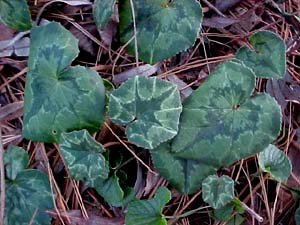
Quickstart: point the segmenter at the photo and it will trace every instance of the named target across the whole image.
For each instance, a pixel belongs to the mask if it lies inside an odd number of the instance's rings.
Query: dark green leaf
[[[26,0],[0,0],[0,20],[1,20],[8,26],[14,29],[19,31],[23,31],[31,29],[31,18],[28,6]]]
[[[204,201],[208,203],[211,207],[215,209],[219,209],[225,206],[229,203],[234,199],[234,184],[233,180],[229,177],[227,176],[223,176],[219,177],[215,175],[211,175],[213,176],[208,176],[202,183],[202,196]]]
[[[241,64],[229,61],[220,65],[207,79],[184,103],[184,107],[180,122],[179,131],[172,143],[172,151],[178,156],[189,159],[193,159],[213,165],[218,168],[221,166],[228,166],[239,159],[250,156],[261,151],[275,140],[280,130],[281,120],[281,111],[279,106],[273,98],[266,94],[260,94],[250,97],[254,88],[255,82],[255,78],[251,70]]]
[[[119,184],[119,178],[115,175],[112,176],[105,180],[101,179],[96,179],[93,185],[87,185],[93,187],[94,187],[99,194],[104,198],[106,202],[114,206],[122,206],[122,202],[124,197],[124,193],[122,189]]]
[[[118,88],[111,93],[109,105],[109,116],[114,123],[120,125],[127,125],[126,131],[126,135],[129,141],[141,147],[152,149],[161,143],[170,139],[176,135],[178,130],[179,117],[182,109],[179,92],[176,86],[172,83],[155,78],[151,78],[136,76],[129,79]]]
[[[96,179],[105,179],[108,177],[109,169],[108,163],[102,154],[104,151],[102,145],[95,141],[86,130],[81,130],[79,131],[75,131],[68,133],[62,133],[59,144],[62,156],[72,178],[79,180],[83,180],[84,182],[88,182],[92,186]]]
[[[25,92],[23,136],[28,139],[41,142],[58,142],[60,133],[74,130],[87,129],[91,132],[98,130],[102,121],[105,101],[105,91],[101,77],[93,70],[79,66],[73,67],[68,66],[78,54],[78,41],[65,29],[57,23],[52,22],[45,26],[34,28],[31,32],[31,40],[29,61]]]
[[[213,166],[210,162],[191,160],[181,158],[177,157],[171,152],[171,148],[169,144],[162,144],[157,148],[151,151],[151,154],[154,166],[159,171],[160,175],[167,179],[170,183],[175,188],[179,191],[185,194],[190,194],[195,192],[200,187],[203,180],[210,174],[217,170],[218,168]]]
[[[213,214],[213,218],[218,221],[225,221],[229,220],[233,211],[234,206],[230,203],[218,209],[214,209]]]
[[[269,145],[265,150],[259,153],[258,162],[260,167],[264,172],[268,172],[273,178],[279,182],[283,182],[288,179],[291,173],[292,169],[291,163],[288,157],[274,145]]]
[[[207,79],[184,103],[184,108],[180,120],[178,135],[174,138],[170,146],[165,144],[151,151],[153,162],[156,168],[160,173],[164,177],[177,189],[186,194],[190,194],[194,192],[201,186],[201,182],[209,175],[213,174],[222,166],[227,166],[242,158],[250,156],[261,151],[271,142],[275,140],[280,130],[281,118],[281,114],[280,107],[273,98],[266,94],[260,94],[250,97],[255,85],[255,78],[251,70],[239,63],[230,61],[218,66],[216,70]]]
[[[246,47],[241,47],[238,51],[235,57],[241,60],[249,67],[255,72],[256,76],[266,78],[277,78],[275,79],[283,78],[286,68],[286,59],[285,55],[286,49],[284,41],[280,37],[274,33],[269,31],[259,31],[253,34],[250,38],[250,42],[255,50],[252,50]]]
[[[4,161],[7,179],[8,177],[10,180],[14,180],[19,172],[26,168],[27,165],[29,160],[28,154],[22,148],[14,146],[10,146],[6,151],[6,152],[4,156]]]
[[[115,2],[117,0],[96,0],[94,4],[93,15],[95,21],[97,26],[100,30],[102,30],[110,17],[113,13]]]
[[[162,210],[166,204],[171,198],[171,194],[169,190],[164,187],[162,187],[158,189],[154,198],[150,200],[137,200],[129,203],[127,211],[125,218],[126,225],[166,225],[166,219],[164,219],[162,214]]]
[[[27,224],[40,225],[50,225],[51,218],[45,213],[45,210],[49,210],[53,208],[53,202],[52,195],[48,178],[43,172],[36,170],[24,170],[19,173],[14,181],[6,181],[6,189],[5,212],[5,216],[4,225],[23,225]]]
[[[144,61],[153,64],[167,58],[169,58],[181,51],[185,50],[193,45],[200,30],[202,18],[202,10],[198,2],[194,0],[175,0],[171,1],[163,0],[155,0],[151,1],[145,0],[134,0],[134,7],[137,35],[137,39],[139,58]],[[120,31],[121,41],[125,44],[134,36],[133,25],[132,12],[130,4],[130,0],[119,0],[120,26]],[[135,52],[134,41],[131,41],[127,47],[127,49],[132,55]]]

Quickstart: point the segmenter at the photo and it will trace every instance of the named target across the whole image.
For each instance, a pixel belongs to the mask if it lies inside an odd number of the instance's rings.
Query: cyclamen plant
[[[236,161],[260,152],[258,164],[280,182],[286,179],[291,169],[289,160],[274,147],[269,146],[279,135],[281,124],[281,110],[276,101],[266,93],[258,93],[254,92],[256,77],[275,79],[282,78],[285,72],[285,46],[282,39],[270,31],[259,31],[250,36],[250,42],[253,48],[242,47],[238,51],[235,58],[219,65],[200,86],[182,104],[178,88],[173,84],[155,77],[149,78],[137,75],[125,82],[118,88],[109,94],[108,114],[112,122],[118,125],[126,126],[126,134],[129,142],[150,151],[155,169],[176,189],[183,194],[192,194],[203,186],[203,198],[212,207],[217,209],[225,207],[234,200],[233,188],[235,183],[228,177],[211,176],[222,166],[228,166]],[[105,90],[101,76],[91,69],[79,66],[69,67],[78,54],[77,41],[72,34],[55,21],[48,24],[32,28],[25,93],[23,125],[23,136],[29,140],[47,143],[58,143],[64,163],[73,179],[80,180],[88,187],[93,187],[110,204],[117,206],[128,206],[126,217],[126,224],[166,224],[166,217],[162,215],[162,209],[171,198],[170,193],[166,188],[159,189],[152,200],[134,200],[134,192],[122,189],[119,183],[119,179],[112,171],[105,155],[107,150],[90,135],[98,131],[105,117]],[[132,8],[129,0],[120,0],[118,4],[120,17],[119,27],[121,40],[124,44],[128,42],[127,51],[134,55],[137,49],[139,59],[153,64],[187,49],[193,45],[201,28],[202,14],[201,6],[194,0],[155,1],[135,0]],[[28,222],[38,208],[34,224],[49,224],[49,217],[43,213],[45,209],[53,208],[49,183],[41,171],[24,169],[28,162],[28,155],[21,148],[13,147],[7,150],[5,162],[7,174],[6,224],[22,224]],[[14,21],[6,12],[16,9],[18,1],[13,1],[9,4],[4,0],[0,0],[0,14],[4,23],[19,30],[31,29],[30,15],[25,0],[21,1],[25,6],[23,11],[16,11]],[[93,13],[95,21],[99,29],[103,29],[114,9],[115,0],[96,0]],[[18,217],[19,210],[27,213],[25,217]],[[130,41],[135,34],[137,42]],[[283,168],[284,172],[276,171],[278,167]],[[20,200],[25,204],[16,204]]]

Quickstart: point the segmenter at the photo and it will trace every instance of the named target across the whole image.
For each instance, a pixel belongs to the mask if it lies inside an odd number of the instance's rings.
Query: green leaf
[[[43,172],[36,170],[23,170],[17,174],[15,181],[6,180],[6,184],[5,215],[4,225],[21,225],[25,224],[42,225],[50,225],[51,218],[45,213],[45,210],[49,210],[53,208],[53,201],[51,192],[50,185],[48,178]]]
[[[213,218],[218,221],[225,221],[229,220],[233,211],[234,207],[233,205],[229,203],[229,204],[226,205],[220,208],[216,209],[214,209],[213,214]]]
[[[295,221],[296,225],[300,225],[300,207],[296,210],[295,215]]]
[[[225,206],[229,203],[234,199],[234,182],[231,178],[227,176],[223,176],[219,177],[215,175],[211,175],[213,176],[208,176],[202,183],[202,196],[204,201],[208,203],[211,207],[215,209],[219,209]]]
[[[14,29],[19,31],[23,31],[31,29],[31,18],[28,6],[26,2],[26,0],[0,0],[0,20],[6,25]]]
[[[171,1],[165,0],[154,0],[150,1],[146,0],[134,0],[134,5],[135,19],[136,23],[137,39],[139,58],[144,61],[153,64],[167,58],[171,57],[177,53],[185,50],[193,45],[200,30],[202,19],[202,9],[198,2],[194,0],[175,0]],[[132,13],[130,4],[130,0],[121,0],[119,3],[120,25],[119,23],[121,41],[125,44],[134,36]],[[126,48],[131,55],[135,53],[134,41],[132,40]]]
[[[153,162],[155,167],[160,173],[165,178],[178,190],[186,194],[190,194],[196,191],[200,187],[202,182],[208,175],[212,175],[222,166],[227,166],[242,158],[250,156],[263,150],[271,142],[275,140],[280,130],[281,118],[281,114],[280,107],[274,99],[266,94],[260,94],[250,97],[255,85],[255,78],[250,69],[239,63],[230,61],[220,65],[192,95],[185,100],[180,122],[178,135],[172,140],[171,145],[164,144],[151,151]]]
[[[59,144],[61,154],[66,165],[72,178],[86,182],[89,182],[91,186],[98,179],[105,179],[108,177],[109,169],[108,163],[102,154],[104,151],[102,145],[95,141],[86,130],[81,130],[79,131],[75,131],[68,133],[62,133]]]
[[[122,202],[124,197],[124,192],[120,186],[119,182],[119,178],[115,175],[112,176],[105,180],[100,178],[96,179],[93,185],[87,184],[89,186],[94,187],[99,194],[104,198],[107,203],[112,205],[115,206],[122,206]]]
[[[190,194],[195,192],[200,188],[202,181],[210,174],[215,172],[218,168],[213,166],[210,162],[191,160],[180,158],[175,156],[174,152],[171,152],[171,148],[168,143],[164,143],[157,148],[151,151],[151,156],[155,167],[159,172],[161,176],[167,179],[170,184],[179,191],[185,194]]]
[[[218,66],[217,68],[207,79],[184,103],[184,108],[180,119],[180,123],[178,135],[173,139],[172,146],[172,150],[176,156],[205,162],[205,164],[210,164],[218,168],[222,166],[228,166],[234,162],[242,158],[250,156],[261,151],[277,138],[281,125],[281,112],[280,107],[274,99],[266,94],[259,94],[250,97],[253,91],[255,84],[255,78],[251,70],[243,65],[236,62],[229,61]]]
[[[171,198],[171,194],[169,190],[164,187],[160,187],[157,191],[154,198],[150,200],[136,200],[129,203],[127,211],[125,218],[125,221],[126,225],[137,225],[135,224],[144,225],[166,225],[166,219],[162,217],[164,216],[162,214],[162,210],[166,204]]]
[[[236,54],[236,58],[241,60],[249,67],[255,72],[256,76],[266,78],[273,78],[278,79],[283,78],[286,68],[286,59],[285,55],[286,49],[284,41],[276,34],[272,32],[263,30],[265,31],[259,31],[253,34],[250,38],[250,42],[255,50],[248,49],[250,48],[244,47],[240,48]]]
[[[126,131],[126,135],[129,141],[141,147],[151,149],[172,138],[177,134],[178,129],[179,117],[182,109],[179,92],[175,84],[155,78],[150,78],[139,76],[135,76],[124,83],[117,89],[113,91],[110,96],[109,109],[109,116],[114,123],[118,125],[127,125]]]
[[[93,15],[95,22],[98,28],[101,30],[103,29],[111,15],[113,14],[115,2],[117,0],[96,0],[94,4]]]
[[[93,70],[79,66],[69,67],[69,65],[78,53],[78,41],[74,38],[70,32],[57,23],[53,22],[45,26],[33,28],[31,32],[31,38],[30,53],[28,65],[29,69],[26,80],[23,127],[23,136],[28,139],[40,142],[58,142],[59,136],[61,132],[67,132],[75,130],[86,129],[92,132],[97,131],[102,121],[105,101],[105,91],[101,77]]]
[[[29,161],[29,158],[27,152],[22,149],[22,148],[14,146],[10,146],[6,151],[5,155],[4,156],[4,163],[6,171],[6,175],[10,180],[14,180],[19,172],[26,168],[27,165]]]
[[[291,173],[292,169],[291,163],[288,157],[274,145],[269,145],[265,150],[259,153],[258,162],[260,167],[264,172],[268,172],[273,178],[279,182],[283,182],[287,180]]]

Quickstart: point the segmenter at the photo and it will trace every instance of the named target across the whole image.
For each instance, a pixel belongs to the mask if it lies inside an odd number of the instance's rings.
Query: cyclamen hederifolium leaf
[[[97,26],[100,30],[102,30],[110,17],[113,13],[115,2],[117,0],[96,0],[94,4],[93,15],[95,22]]]
[[[51,217],[48,216],[44,211],[53,209],[53,199],[51,199],[56,197],[52,195],[48,178],[43,172],[36,170],[29,170],[23,170],[17,174],[16,180],[11,181],[6,179],[5,202],[5,212],[4,225],[23,225],[27,224],[40,225],[49,225],[51,221]]]
[[[234,199],[234,184],[233,180],[229,177],[227,176],[223,176],[219,177],[215,175],[211,175],[213,176],[208,176],[202,183],[202,196],[204,201],[208,203],[211,207],[215,209],[219,209],[225,206],[229,203]]]
[[[153,64],[167,58],[171,57],[177,53],[185,50],[193,45],[200,30],[202,19],[202,9],[198,2],[194,0],[175,0],[171,1],[165,0],[154,0],[150,1],[146,0],[134,0],[134,8],[137,36],[137,41],[139,58],[144,61]],[[119,23],[121,42],[126,43],[131,40],[127,48],[129,53],[134,54],[135,52],[135,43],[132,39],[134,35],[132,12],[130,4],[130,0],[120,0],[119,5],[120,23]]]
[[[111,92],[109,106],[109,116],[114,123],[118,125],[127,125],[126,131],[126,135],[129,141],[143,148],[152,149],[161,143],[169,140],[177,134],[179,119],[182,108],[179,91],[178,91],[177,86],[169,82],[154,78],[136,76],[129,79],[118,88]]]
[[[227,166],[242,158],[250,156],[261,151],[271,142],[275,140],[280,130],[281,120],[281,113],[280,108],[274,99],[266,94],[260,94],[250,97],[255,85],[255,78],[252,71],[240,63],[228,61],[218,66],[217,68],[193,94],[187,98],[184,104],[180,120],[178,135],[174,138],[170,144],[163,144],[157,148],[151,151],[152,159],[155,167],[163,177],[167,179],[176,189],[185,194],[192,194],[200,187],[203,180],[208,176],[213,174],[222,166]]]
[[[125,224],[128,225],[166,225],[167,223],[165,218],[164,217],[163,219],[162,210],[166,204],[171,198],[171,194],[169,190],[168,189],[164,187],[160,187],[156,192],[155,196],[153,199],[147,200],[138,200],[130,202],[128,206],[127,212],[125,216]]]
[[[28,163],[29,159],[28,155],[26,151],[19,147],[14,146],[10,146],[6,151],[4,155],[4,162],[6,174],[6,177],[11,180],[14,180],[19,172],[25,169]]]
[[[31,18],[29,9],[26,0],[0,0],[0,21],[3,21],[4,24],[14,29],[19,31],[23,31],[31,29]]]
[[[286,68],[286,49],[284,41],[276,34],[272,32],[263,30],[265,31],[259,31],[253,34],[250,38],[250,42],[255,50],[252,50],[246,47],[241,47],[236,54],[236,58],[243,61],[246,66],[250,67],[254,71],[256,76],[264,78],[274,78],[276,79],[283,78]]]
[[[277,138],[281,125],[281,112],[280,107],[274,99],[266,94],[260,94],[250,97],[255,85],[255,76],[249,68],[237,62],[229,61],[218,66],[217,68],[193,94],[184,102],[183,111],[181,116],[178,135],[173,139],[172,146],[172,151],[176,156],[206,162],[217,167],[228,166],[234,162],[242,158],[250,156],[261,151]]]
[[[70,32],[57,23],[52,22],[44,26],[33,28],[31,32],[31,38],[30,53],[28,65],[29,69],[26,79],[23,126],[23,136],[28,139],[40,142],[58,142],[59,136],[61,132],[66,132],[75,130],[86,129],[93,132],[98,130],[102,121],[105,102],[105,91],[101,77],[93,70],[79,66],[71,67],[67,67],[78,54],[78,40],[74,38]]]
[[[59,145],[62,157],[65,163],[72,178],[77,180],[81,180],[88,183],[92,186],[96,179],[100,178],[105,179],[108,177],[109,169],[108,163],[102,154],[104,151],[102,145],[95,141],[86,130],[82,130],[78,131],[74,131],[69,133],[62,133],[60,138]]]
[[[269,145],[265,150],[259,153],[258,162],[260,167],[262,171],[270,173],[270,174],[275,180],[279,182],[283,182],[287,180],[291,173],[292,169],[291,163],[288,157],[274,145]]]

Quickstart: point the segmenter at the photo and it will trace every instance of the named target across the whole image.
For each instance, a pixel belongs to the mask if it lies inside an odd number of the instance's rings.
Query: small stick
[[[239,201],[242,207],[252,216],[259,222],[262,223],[264,219],[252,209],[245,204],[244,202],[240,201]]]
[[[135,51],[136,67],[140,66],[139,65],[138,54],[138,48],[137,37],[136,22],[135,16],[134,5],[132,0],[130,0],[131,9],[132,13],[133,25],[134,33],[134,37]]]

